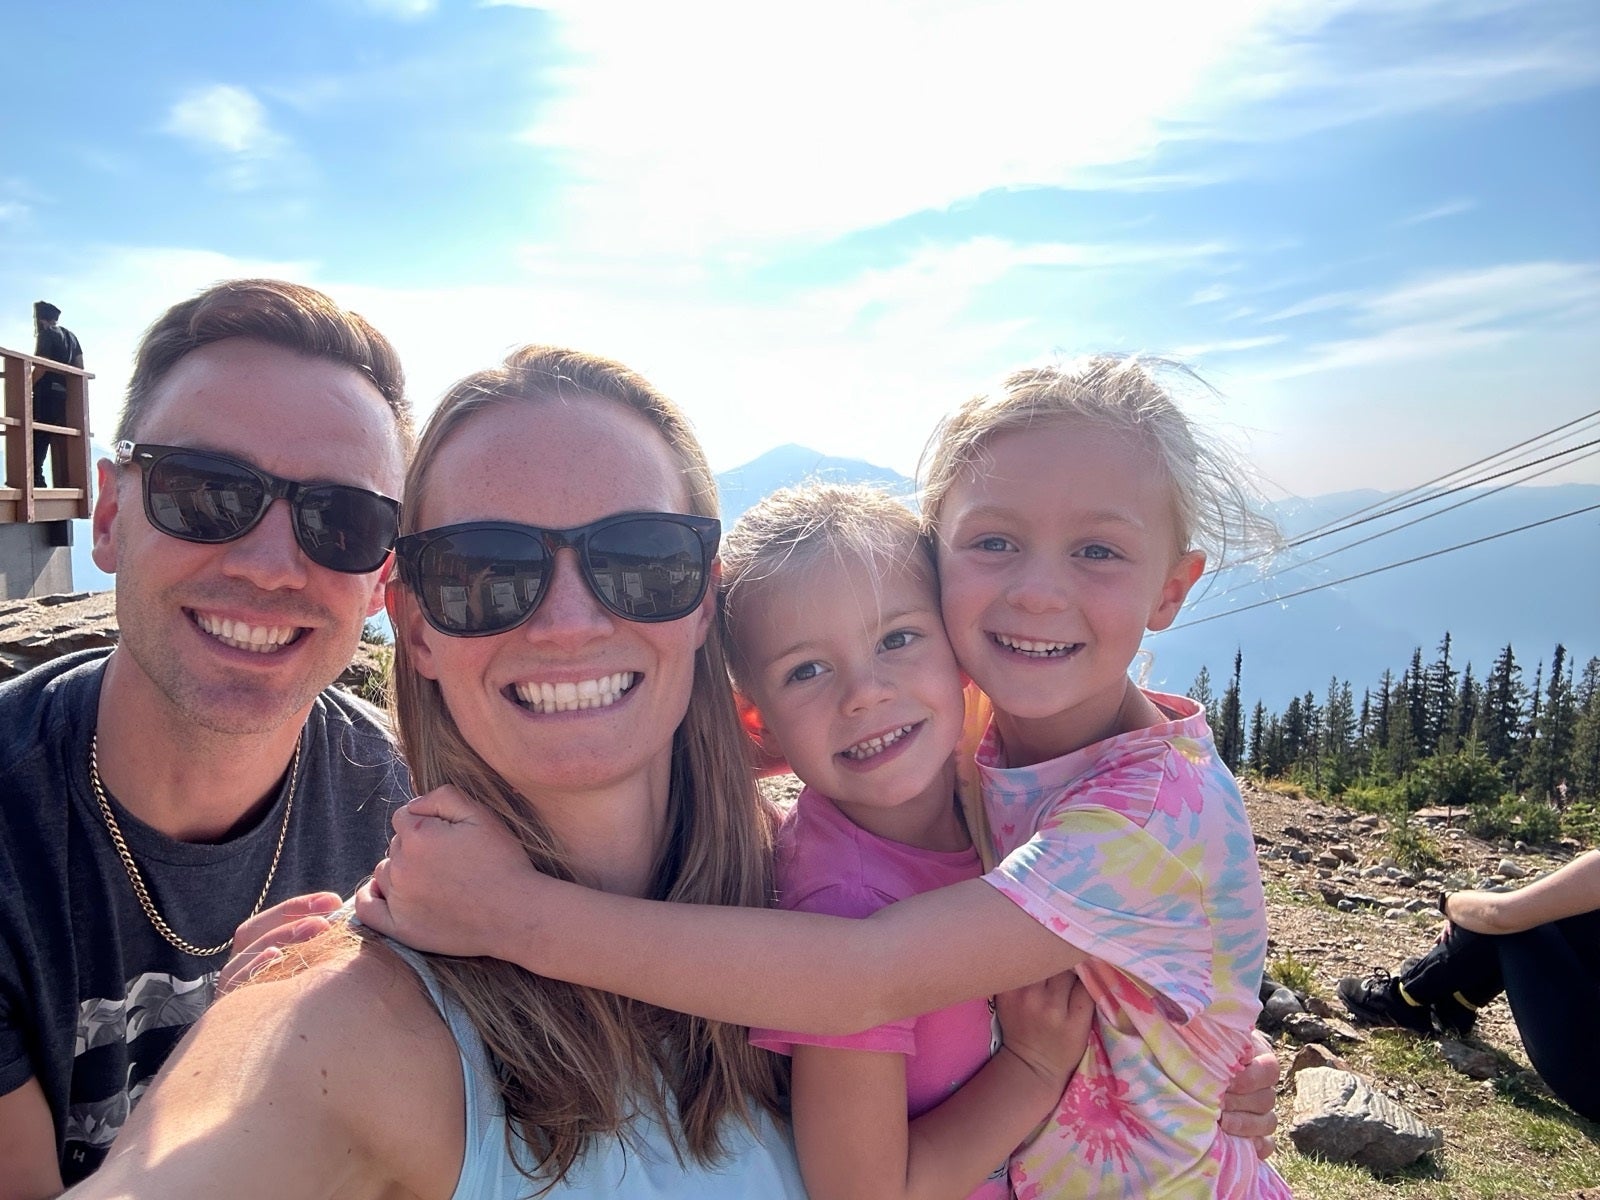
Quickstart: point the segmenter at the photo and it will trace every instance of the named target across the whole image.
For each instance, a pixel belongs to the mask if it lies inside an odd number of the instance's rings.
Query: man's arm
[[[56,1152],[54,1123],[44,1094],[36,1078],[30,1078],[26,1083],[0,1097],[0,1200],[45,1200],[59,1195],[63,1189]]]

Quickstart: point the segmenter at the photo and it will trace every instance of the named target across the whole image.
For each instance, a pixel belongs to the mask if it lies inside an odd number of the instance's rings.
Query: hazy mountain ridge
[[[1237,647],[1243,650],[1242,690],[1248,706],[1259,697],[1275,710],[1309,689],[1322,698],[1331,675],[1350,680],[1358,694],[1388,668],[1399,674],[1418,645],[1429,662],[1445,630],[1453,636],[1452,660],[1458,669],[1470,661],[1480,680],[1498,649],[1511,642],[1530,684],[1535,663],[1549,661],[1555,642],[1562,642],[1578,665],[1600,652],[1600,513],[1586,514],[1286,600],[1292,593],[1600,503],[1600,485],[1566,485],[1458,493],[1442,503],[1472,502],[1438,516],[1432,503],[1282,552],[1266,562],[1232,568],[1203,580],[1174,629],[1147,638],[1150,686],[1182,692],[1205,664],[1220,695]],[[729,525],[756,500],[779,487],[814,479],[878,483],[909,495],[913,481],[890,469],[789,444],[718,475],[724,521]],[[1395,495],[1361,490],[1286,501],[1273,507],[1287,541]],[[75,522],[72,555],[75,587],[100,591],[114,585],[91,561],[88,521]],[[1317,562],[1313,557],[1420,516],[1423,520]]]

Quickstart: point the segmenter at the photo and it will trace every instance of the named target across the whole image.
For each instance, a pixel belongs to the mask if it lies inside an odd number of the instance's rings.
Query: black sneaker
[[[1399,979],[1380,969],[1364,980],[1353,977],[1341,978],[1336,990],[1347,1008],[1358,1020],[1374,1025],[1403,1027],[1425,1035],[1433,1033],[1428,1007],[1409,1004],[1401,995]]]

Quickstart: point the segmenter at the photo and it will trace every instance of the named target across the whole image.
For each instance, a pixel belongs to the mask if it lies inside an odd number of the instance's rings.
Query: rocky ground
[[[1461,827],[1461,811],[1429,810],[1412,819],[1442,861],[1440,868],[1413,870],[1402,867],[1396,858],[1387,819],[1316,802],[1294,791],[1273,791],[1246,785],[1244,791],[1257,841],[1268,906],[1269,965],[1291,956],[1312,971],[1320,992],[1337,1016],[1346,1016],[1333,988],[1342,976],[1366,975],[1377,968],[1396,970],[1406,958],[1423,953],[1443,925],[1436,906],[1440,891],[1509,886],[1559,867],[1581,849],[1574,841],[1554,848],[1496,844],[1475,839]],[[1480,1012],[1475,1039],[1527,1065],[1509,1008],[1501,998]],[[1396,1080],[1393,1087],[1420,1116],[1437,1107],[1425,1093],[1412,1094],[1405,1080]]]
[[[1600,1199],[1600,1132],[1555,1101],[1531,1069],[1504,997],[1481,1010],[1472,1038],[1433,1040],[1351,1024],[1334,988],[1341,977],[1398,968],[1406,958],[1425,952],[1443,924],[1435,906],[1439,892],[1475,887],[1514,887],[1561,865],[1585,848],[1574,841],[1539,847],[1485,842],[1465,832],[1459,811],[1427,810],[1413,817],[1410,828],[1440,863],[1429,869],[1407,869],[1396,856],[1398,838],[1388,819],[1323,804],[1293,792],[1246,786],[1244,791],[1257,841],[1268,907],[1269,975],[1286,963],[1304,968],[1296,987],[1311,1012],[1328,1018],[1329,1038],[1263,1021],[1275,1038],[1285,1074],[1279,1101],[1280,1132],[1289,1135],[1294,1125],[1296,1084],[1289,1076],[1306,1040],[1322,1041],[1380,1095],[1396,1101],[1439,1135],[1440,1147],[1397,1176],[1332,1170],[1298,1157],[1290,1136],[1280,1137],[1279,1164],[1301,1197],[1559,1196]]]

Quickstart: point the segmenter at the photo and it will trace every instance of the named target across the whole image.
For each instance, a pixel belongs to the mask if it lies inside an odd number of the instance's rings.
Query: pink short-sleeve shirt
[[[1012,1184],[1018,1199],[1172,1197],[1287,1197],[1288,1188],[1247,1142],[1219,1132],[1221,1094],[1254,1052],[1250,1041],[1266,950],[1265,906],[1251,831],[1236,783],[1217,754],[1201,707],[1187,698],[1148,693],[1173,719],[1034,766],[1007,769],[999,733],[992,724],[977,755],[984,802],[999,865],[983,878],[1031,916],[1092,957],[1077,969],[1098,1007],[1089,1049],[1054,1115],[1032,1142],[1012,1156]]]

